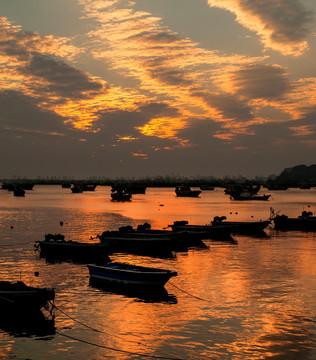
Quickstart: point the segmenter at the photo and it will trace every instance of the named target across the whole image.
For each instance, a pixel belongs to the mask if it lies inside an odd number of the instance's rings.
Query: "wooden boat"
[[[245,201],[254,200],[265,201],[269,199],[271,195],[253,195],[246,193],[242,193],[240,194],[231,194],[230,197],[231,200]]]
[[[316,231],[316,216],[313,216],[313,213],[309,211],[303,211],[301,215],[296,218],[289,218],[288,216],[284,215],[276,215],[273,217],[274,225],[275,229],[280,230],[291,230],[312,231]]]
[[[234,221],[226,221],[226,216],[218,217],[217,215],[211,223],[214,226],[233,226],[233,231],[232,229],[233,234],[254,234],[261,233],[271,222],[270,220],[260,221],[246,221],[242,222]]]
[[[185,185],[180,185],[182,186],[178,186],[175,188],[175,192],[178,197],[197,197],[200,195],[201,191],[199,190],[191,190],[191,188],[190,187]]]
[[[117,262],[111,262],[103,266],[92,265],[88,264],[90,279],[94,279],[108,283],[114,283],[128,286],[137,287],[145,287],[149,288],[162,287],[166,284],[171,277],[177,276],[177,273],[174,271],[156,268],[140,266]]]
[[[0,309],[7,309],[11,311],[27,311],[38,311],[43,307],[47,306],[49,301],[54,301],[55,295],[54,289],[43,288],[39,288],[28,286],[22,281],[14,282],[4,281],[0,281]]]
[[[83,263],[91,262],[95,262],[100,264],[109,262],[110,260],[108,256],[110,252],[110,247],[108,244],[94,243],[82,243],[74,241],[65,241],[63,235],[59,234],[45,234],[45,241],[38,241],[35,243],[35,247],[40,249],[40,256],[45,258],[49,260],[71,260]]]
[[[184,231],[195,236],[197,236],[201,239],[216,239],[234,241],[234,240],[231,236],[236,226],[226,226],[222,225],[213,226],[212,224],[200,225],[194,225],[188,224],[188,221],[175,221],[172,225],[168,225],[168,227],[172,228],[172,231],[177,232],[181,231],[182,232]]]

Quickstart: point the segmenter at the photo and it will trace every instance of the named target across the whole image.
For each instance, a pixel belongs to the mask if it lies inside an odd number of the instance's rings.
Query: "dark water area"
[[[35,251],[34,242],[43,239],[46,233],[62,233],[68,241],[96,242],[92,238],[106,230],[115,230],[119,227],[149,222],[153,228],[161,229],[177,220],[187,220],[192,224],[207,224],[216,216],[225,216],[232,221],[266,220],[270,215],[270,207],[295,218],[304,210],[316,211],[316,189],[304,190],[270,191],[263,189],[261,193],[272,194],[269,201],[231,201],[221,188],[210,191],[203,191],[199,198],[176,198],[173,188],[148,188],[145,194],[133,195],[132,201],[123,203],[111,202],[110,187],[98,186],[95,191],[76,194],[59,186],[36,185],[32,191],[27,191],[24,198],[14,197],[12,193],[4,190],[0,191],[0,280],[23,280],[27,285],[54,287],[56,292],[54,318],[39,315],[31,319],[12,320],[0,316],[0,359],[32,360],[97,359],[143,359],[158,358],[181,359],[316,359],[316,232],[282,231],[266,228],[266,237],[234,236],[236,243],[205,240],[206,248],[191,248],[186,251],[173,252],[171,256],[150,256],[119,253],[111,255],[111,259],[141,265],[175,270],[179,274],[165,285],[165,291],[156,294],[128,292],[121,289],[104,289],[90,285],[87,265],[69,262],[48,262]],[[33,276],[37,270],[39,277]]]

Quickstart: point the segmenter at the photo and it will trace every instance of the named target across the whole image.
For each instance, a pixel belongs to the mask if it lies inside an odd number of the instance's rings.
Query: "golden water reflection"
[[[116,203],[109,201],[109,188],[101,187],[94,193],[74,195],[56,187],[43,187],[26,197],[19,209],[15,198],[7,198],[8,205],[0,208],[0,225],[2,236],[0,240],[1,260],[0,274],[2,279],[23,279],[26,283],[41,286],[53,286],[56,290],[56,304],[63,312],[56,310],[55,325],[57,332],[102,346],[97,347],[58,335],[48,336],[38,339],[13,337],[0,327],[0,358],[8,358],[13,354],[21,357],[26,350],[28,357],[34,359],[68,359],[70,355],[78,359],[99,359],[105,356],[115,359],[140,359],[141,356],[115,351],[104,347],[135,353],[140,353],[185,359],[314,359],[316,352],[316,242],[314,233],[268,231],[269,238],[256,238],[236,235],[237,244],[207,241],[208,248],[177,252],[173,258],[167,258],[118,254],[112,256],[113,260],[169,269],[177,271],[178,275],[165,285],[167,295],[158,299],[102,289],[89,285],[89,277],[86,265],[67,262],[51,264],[34,254],[33,243],[35,239],[41,239],[45,232],[62,232],[69,238],[89,241],[90,236],[119,226],[149,221],[155,228],[162,228],[172,221],[186,219],[193,223],[204,224],[217,215],[228,215],[232,219],[267,218],[270,206],[286,210],[294,215],[307,204],[310,194],[300,196],[295,192],[275,194],[272,200],[263,204],[244,204],[232,202],[220,191],[209,192],[197,199],[176,198],[173,189],[149,189],[145,195],[135,195],[130,203]],[[35,270],[40,273],[40,277],[34,277]]]

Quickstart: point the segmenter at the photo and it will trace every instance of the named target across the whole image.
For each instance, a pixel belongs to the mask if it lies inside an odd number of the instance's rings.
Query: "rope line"
[[[94,343],[84,340],[68,335],[56,331],[56,333],[60,335],[76,341],[77,341],[90,345],[106,349],[110,350],[127,354],[140,356],[148,358],[162,359],[165,360],[186,360],[182,358],[167,357],[161,356],[151,355],[124,350],[106,346]]]
[[[93,331],[100,333],[113,337],[114,335],[108,332],[97,329],[82,322],[76,319],[68,314],[59,307],[49,301],[53,309],[55,308],[60,312],[70,319],[79,324]],[[127,340],[131,343],[133,343],[139,345],[140,343],[140,341]],[[116,334],[115,337],[125,339],[124,336],[121,336]],[[142,345],[147,347],[148,348],[149,348],[148,345],[147,345],[143,343]]]
[[[189,293],[189,292],[186,291],[175,285],[169,281],[168,284],[172,285],[172,286],[186,294],[190,296],[199,300],[211,303],[213,303],[212,301],[205,299],[202,298]]]

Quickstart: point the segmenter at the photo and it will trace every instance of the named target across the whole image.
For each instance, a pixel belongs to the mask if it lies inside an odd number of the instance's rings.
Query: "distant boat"
[[[108,283],[113,283],[127,286],[151,288],[164,287],[171,277],[177,276],[177,272],[158,268],[139,266],[117,262],[111,262],[104,266],[88,265],[90,278]]]
[[[0,306],[1,310],[8,309],[8,311],[18,312],[21,311],[29,312],[30,311],[38,311],[43,307],[47,306],[49,301],[53,301],[55,297],[55,293],[54,289],[32,287],[26,285],[23,281],[14,282],[4,281],[0,281]]]
[[[25,195],[25,191],[22,187],[18,186],[15,186],[13,190],[14,196],[19,197],[24,197]]]
[[[303,211],[301,215],[296,218],[291,218],[286,215],[275,215],[273,218],[274,223],[276,231],[277,230],[291,230],[312,231],[316,231],[316,218],[311,211]]]
[[[122,202],[126,201],[130,201],[132,197],[132,194],[128,193],[125,189],[121,189],[117,190],[112,189],[111,192],[111,197],[113,201],[122,201]]]
[[[81,193],[83,192],[83,188],[81,184],[74,184],[72,188],[71,186],[71,189],[72,193]]]
[[[227,185],[224,191],[226,194],[233,195],[239,195],[242,193],[247,193],[251,195],[253,195],[257,194],[261,187],[260,185],[255,185],[257,186],[251,185],[244,185],[238,184],[235,184],[231,185]]]
[[[108,255],[110,252],[110,248],[108,244],[92,243],[85,243],[73,241],[65,241],[63,235],[57,234],[45,234],[45,241],[38,241],[35,243],[35,247],[40,249],[40,256],[52,260],[71,260],[82,263],[93,262],[101,264],[110,261]]]
[[[188,186],[184,185],[180,185],[175,188],[175,192],[178,197],[197,197],[200,195],[201,191],[199,190],[190,190],[192,189]]]
[[[63,183],[61,184],[62,188],[71,188],[71,183]]]
[[[271,195],[251,195],[247,193],[242,193],[240,194],[231,194],[230,196],[231,200],[245,201],[252,200],[267,200],[269,199]]]

